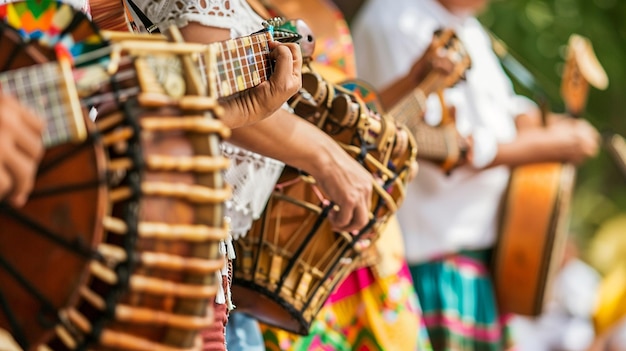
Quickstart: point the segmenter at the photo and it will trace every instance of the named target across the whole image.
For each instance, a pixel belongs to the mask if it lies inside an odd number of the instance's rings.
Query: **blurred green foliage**
[[[559,99],[559,87],[567,42],[570,34],[576,33],[591,39],[597,56],[609,76],[609,87],[606,91],[591,90],[585,117],[601,131],[610,130],[626,136],[626,1],[618,0],[507,0],[503,1],[493,1],[488,10],[480,16],[481,22],[507,44],[513,55],[531,72],[550,98],[553,110],[562,111],[562,105]],[[626,212],[626,176],[620,172],[606,151],[602,150],[598,157],[589,161],[579,169],[577,186],[572,207],[572,230],[584,250],[600,224],[622,212]],[[531,96],[535,95],[518,85],[519,92]]]

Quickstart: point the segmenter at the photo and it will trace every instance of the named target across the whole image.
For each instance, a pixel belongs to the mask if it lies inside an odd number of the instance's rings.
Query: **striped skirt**
[[[499,314],[497,309],[495,295],[487,267],[490,251],[467,251],[447,256],[422,264],[410,266],[410,270],[423,312],[423,317],[433,349],[437,351],[449,350],[454,351],[496,351],[509,350],[511,346],[511,339],[506,322],[508,318]]]
[[[405,264],[398,273],[384,278],[377,278],[370,268],[362,268],[350,274],[347,278],[333,294],[314,322],[308,336],[301,337],[268,327],[263,327],[267,351],[305,350],[324,351],[401,351],[430,350],[425,330],[420,318],[420,310],[412,284],[408,268]]]

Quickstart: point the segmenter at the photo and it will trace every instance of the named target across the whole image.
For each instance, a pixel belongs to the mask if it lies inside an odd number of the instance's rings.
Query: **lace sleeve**
[[[207,26],[231,29],[231,36],[238,36],[247,35],[261,28],[261,21],[260,17],[256,16],[244,0],[134,0],[134,3],[144,12],[147,17],[163,31],[172,24],[182,28],[191,22],[196,22]]]
[[[233,196],[226,204],[227,214],[231,219],[231,227],[232,235],[236,239],[244,235],[250,228],[253,220],[258,219],[265,207],[273,189],[283,169],[284,164],[278,161],[235,146],[224,141],[221,145],[222,154],[230,159],[231,164],[224,174],[226,180],[233,188]]]

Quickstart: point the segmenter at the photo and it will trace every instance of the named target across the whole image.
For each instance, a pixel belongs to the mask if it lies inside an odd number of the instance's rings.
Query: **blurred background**
[[[562,111],[558,91],[564,59],[565,49],[570,34],[577,33],[590,39],[599,60],[609,76],[609,88],[604,91],[591,89],[585,117],[600,130],[626,134],[626,107],[624,103],[626,96],[626,23],[626,2],[618,0],[527,0],[493,1],[488,11],[481,16],[481,21],[506,43],[514,54],[533,74],[552,100],[552,107],[558,111]],[[595,252],[593,242],[601,236],[609,236],[606,231],[626,232],[626,179],[604,149],[599,156],[579,168],[578,181],[572,212],[572,234],[581,248],[581,255],[604,271],[605,261],[610,252]],[[617,255],[626,258],[626,250]],[[620,237],[626,237],[620,233],[614,233]],[[626,249],[626,241],[621,249]],[[529,93],[520,88],[520,92]]]
[[[554,299],[545,316],[535,319],[520,319],[514,325],[522,340],[519,346],[520,351],[563,350],[626,350],[626,286],[626,175],[604,147],[598,156],[579,168],[577,183],[571,210],[571,240],[566,261],[553,293]],[[568,39],[574,33],[587,37],[592,43],[595,53],[609,77],[609,88],[601,91],[591,88],[586,112],[583,116],[605,134],[614,133],[626,136],[626,0],[493,0],[487,10],[479,18],[484,25],[505,43],[510,54],[532,74],[541,92],[529,90],[514,80],[518,92],[533,98],[544,95],[553,111],[564,112],[559,90]],[[365,0],[334,0],[335,5],[344,13],[348,25]]]
[[[555,287],[555,304],[561,303],[561,309],[553,307],[552,314],[538,321],[520,321],[517,325],[520,333],[536,331],[537,327],[555,331],[560,330],[551,323],[570,323],[569,330],[561,329],[561,340],[555,343],[562,349],[577,350],[589,343],[589,313],[595,326],[596,349],[615,350],[626,350],[623,328],[618,327],[626,314],[626,190],[626,177],[605,147],[598,157],[589,161],[579,169],[577,185],[572,205],[571,230],[573,244],[577,249],[577,259],[562,272],[560,286]],[[626,135],[626,109],[624,105],[626,86],[626,2],[619,0],[509,0],[493,1],[487,12],[480,17],[482,23],[504,41],[516,58],[528,68],[548,96],[554,110],[563,111],[562,105],[559,100],[559,86],[567,41],[572,32],[590,38],[599,61],[609,76],[609,88],[603,91],[591,89],[585,118],[601,131]],[[533,93],[518,85],[519,91],[533,97]],[[569,311],[567,297],[578,296],[577,300],[569,301]],[[568,322],[563,321],[563,313],[569,316]],[[556,315],[561,312],[560,320]],[[536,347],[526,349],[542,349]]]
[[[563,111],[559,95],[559,87],[568,38],[574,32],[590,39],[599,60],[609,76],[609,88],[604,91],[591,89],[585,117],[601,131],[612,131],[626,136],[626,0],[494,0],[485,13],[480,16],[481,22],[507,45],[511,54],[530,71],[549,99],[553,110]],[[626,231],[626,177],[604,149],[599,156],[579,168],[578,181],[572,213],[572,232],[576,240],[583,248],[583,256],[590,260],[593,254],[586,250],[600,228],[615,221],[623,224],[617,226]],[[349,23],[365,0],[334,0],[335,4],[344,14]],[[518,91],[533,98],[536,94],[517,84]],[[626,249],[621,256],[626,257]]]

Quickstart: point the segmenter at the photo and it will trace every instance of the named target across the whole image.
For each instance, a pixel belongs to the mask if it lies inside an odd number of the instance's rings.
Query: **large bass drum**
[[[228,163],[221,155],[218,142],[230,132],[216,117],[216,99],[205,96],[197,81],[192,58],[205,54],[206,46],[166,42],[163,37],[108,33],[103,36],[83,15],[60,3],[28,1],[6,5],[0,9],[5,16],[2,53],[11,54],[2,62],[6,70],[21,65],[37,70],[47,58],[69,54],[76,66],[60,78],[66,83],[72,80],[78,107],[97,106],[96,130],[87,137],[88,142],[50,151],[42,164],[33,197],[24,208],[18,210],[3,203],[0,212],[0,280],[0,327],[7,329],[25,350],[43,343],[54,350],[93,349],[155,350],[182,350],[195,348],[199,330],[211,324],[212,317],[209,303],[217,294],[219,271],[223,265],[218,243],[227,236],[223,220],[224,202],[231,195],[221,176]],[[37,98],[47,107],[48,98],[38,90]],[[55,44],[51,49],[41,46],[43,42]],[[34,29],[17,31],[10,27]]]

